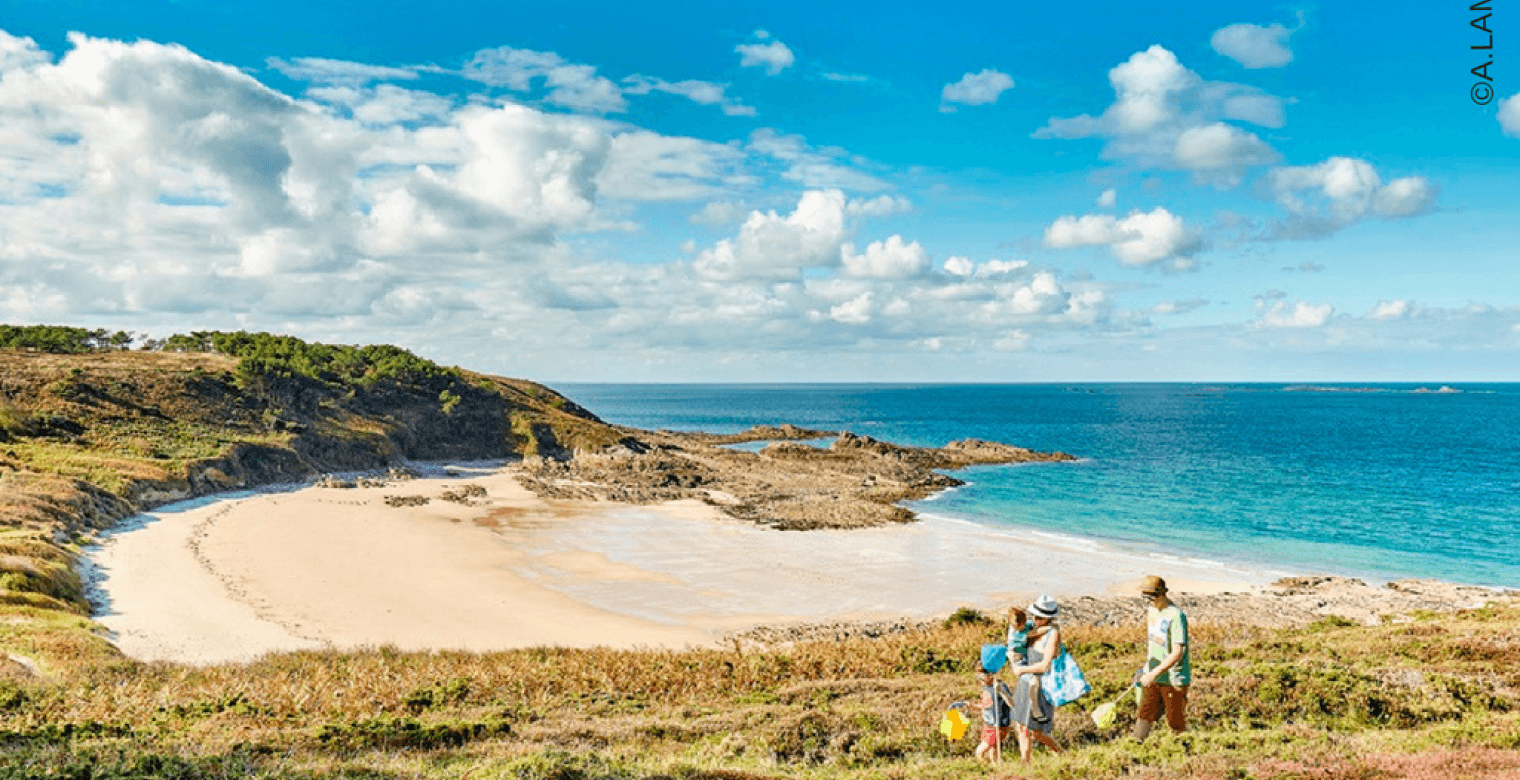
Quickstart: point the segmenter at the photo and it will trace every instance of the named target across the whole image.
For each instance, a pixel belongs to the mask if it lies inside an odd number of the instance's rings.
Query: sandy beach
[[[89,556],[98,618],[124,653],[137,659],[205,663],[250,660],[271,651],[392,645],[406,650],[455,649],[482,651],[534,646],[685,647],[717,644],[725,634],[760,624],[935,617],[965,605],[994,610],[1049,592],[1057,597],[1121,592],[1146,573],[1162,572],[1184,590],[1214,592],[1245,589],[1268,581],[1273,574],[1123,553],[1086,542],[1036,535],[1025,538],[935,516],[913,524],[859,530],[787,532],[736,521],[697,501],[678,501],[652,506],[542,500],[520,486],[510,468],[461,464],[449,474],[354,488],[306,486],[227,495],[172,505],[138,517],[110,534]],[[428,497],[426,504],[389,506],[386,497]],[[463,502],[443,498],[469,490],[477,494]]]

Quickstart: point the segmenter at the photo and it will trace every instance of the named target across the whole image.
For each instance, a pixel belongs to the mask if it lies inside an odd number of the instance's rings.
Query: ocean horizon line
[[[734,387],[874,387],[897,388],[938,387],[1041,387],[1064,386],[1176,386],[1267,387],[1275,386],[1311,388],[1321,386],[1440,386],[1445,385],[1520,386],[1520,380],[1467,380],[1445,379],[1410,380],[1370,380],[1352,379],[1320,380],[1048,380],[1014,381],[983,380],[951,381],[762,381],[746,382],[724,381],[672,381],[554,380],[539,380],[549,386],[590,386],[709,387],[713,388]]]

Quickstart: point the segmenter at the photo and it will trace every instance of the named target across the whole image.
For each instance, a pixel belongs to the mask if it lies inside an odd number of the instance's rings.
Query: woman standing
[[[1028,648],[1027,663],[1012,667],[1011,674],[1017,675],[1018,682],[1014,694],[1013,723],[1022,761],[1030,760],[1032,741],[1037,741],[1059,753],[1061,749],[1051,736],[1054,728],[1055,706],[1041,682],[1041,676],[1049,671],[1054,660],[1061,651],[1061,638],[1059,628],[1055,623],[1059,608],[1057,602],[1048,595],[1043,595],[1027,608],[1036,626],[1035,634],[1044,628],[1043,633]]]

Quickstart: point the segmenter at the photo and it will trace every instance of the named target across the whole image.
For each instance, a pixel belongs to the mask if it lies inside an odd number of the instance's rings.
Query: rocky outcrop
[[[1172,595],[1194,623],[1239,624],[1273,627],[1304,626],[1329,617],[1346,619],[1360,624],[1371,624],[1424,610],[1437,612],[1480,607],[1493,600],[1514,598],[1516,592],[1416,579],[1399,580],[1379,587],[1351,577],[1319,576],[1284,578],[1268,586],[1233,593]],[[1145,604],[1132,597],[1084,597],[1061,601],[1062,620],[1073,623],[1106,626],[1135,625]]]
[[[813,440],[834,437],[839,435],[837,431],[802,428],[789,423],[777,425],[756,425],[741,432],[726,434],[698,433],[682,433],[671,431],[662,431],[662,433],[683,436],[691,441],[714,445],[746,443],[764,441],[786,441]]]
[[[898,504],[964,483],[938,471],[978,464],[1073,460],[1066,453],[1043,453],[1002,444],[968,440],[937,448],[905,447],[844,431],[827,448],[798,443],[794,438],[813,439],[821,432],[786,425],[754,428],[739,434],[723,435],[666,431],[636,432],[635,446],[621,446],[598,453],[584,453],[568,461],[537,459],[523,462],[523,484],[544,498],[652,503],[693,498],[713,505],[734,518],[787,530],[859,528],[914,521],[915,514]],[[729,449],[719,445],[740,441],[765,440],[754,438],[772,431],[785,440],[773,442],[757,453]]]
[[[1418,579],[1403,579],[1375,587],[1359,579],[1324,575],[1285,578],[1267,586],[1233,593],[1209,594],[1176,593],[1171,596],[1187,614],[1191,625],[1209,624],[1279,628],[1305,627],[1326,619],[1368,625],[1384,622],[1406,622],[1419,612],[1444,613],[1520,601],[1520,591],[1494,589]],[[767,646],[803,641],[840,640],[855,637],[876,637],[923,631],[937,626],[943,621],[900,619],[883,621],[838,621],[755,626],[729,635],[730,642]],[[1059,599],[1062,625],[1141,628],[1145,617],[1145,602],[1132,596],[1085,596]],[[1001,614],[986,616],[995,623],[1005,618]]]

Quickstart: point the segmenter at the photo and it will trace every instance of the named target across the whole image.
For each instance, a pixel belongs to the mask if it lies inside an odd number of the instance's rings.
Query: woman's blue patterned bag
[[[1055,706],[1060,706],[1076,700],[1090,691],[1090,686],[1076,661],[1063,646],[1042,683]]]

